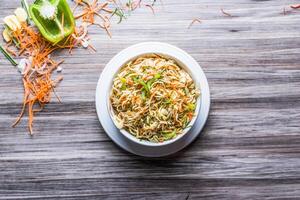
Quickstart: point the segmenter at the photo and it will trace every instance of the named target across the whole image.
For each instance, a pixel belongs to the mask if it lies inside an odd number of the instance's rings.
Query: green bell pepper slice
[[[68,36],[74,32],[75,26],[75,22],[73,14],[66,0],[36,0],[29,8],[29,12],[32,19],[42,35],[45,38],[53,44],[56,44],[60,42]]]

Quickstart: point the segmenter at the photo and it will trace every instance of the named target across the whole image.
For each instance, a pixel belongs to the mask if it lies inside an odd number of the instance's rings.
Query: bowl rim
[[[184,135],[188,134],[189,131],[193,126],[199,114],[200,109],[201,105],[201,86],[199,81],[195,78],[196,74],[192,70],[193,67],[200,67],[198,63],[187,53],[181,49],[172,45],[166,43],[156,42],[146,42],[140,43],[126,48],[121,51],[116,55],[107,63],[106,67],[113,65],[119,65],[113,72],[114,72],[109,84],[110,88],[108,92],[106,100],[107,102],[107,110],[114,124],[125,137],[133,142],[138,144],[152,147],[159,146],[164,146],[175,142],[181,139]],[[178,65],[186,71],[192,78],[196,86],[196,88],[200,91],[200,95],[197,99],[196,106],[193,117],[188,126],[184,129],[182,133],[178,135],[174,138],[163,142],[157,143],[137,138],[127,131],[125,129],[119,128],[114,118],[114,112],[110,102],[110,96],[111,88],[113,80],[121,68],[127,63],[131,60],[133,60],[143,55],[148,55],[153,53],[161,55],[168,58],[174,59]],[[146,48],[151,47],[152,48]]]

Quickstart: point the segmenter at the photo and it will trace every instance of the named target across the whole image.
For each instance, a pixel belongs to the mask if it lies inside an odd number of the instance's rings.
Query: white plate
[[[108,136],[119,146],[125,150],[134,154],[146,157],[159,157],[171,155],[182,149],[192,142],[200,133],[208,117],[210,105],[210,95],[208,83],[205,74],[197,62],[189,55],[184,51],[174,46],[165,43],[153,42],[148,42],[144,43],[140,43],[129,47],[123,50],[110,60],[102,72],[97,84],[95,99],[98,118]],[[200,111],[196,120],[192,128],[181,138],[173,143],[163,146],[158,146],[154,147],[138,144],[125,137],[114,124],[110,116],[108,109],[107,100],[110,90],[112,80],[122,65],[130,58],[143,54],[147,54],[148,53],[155,53],[169,55],[183,61],[193,68],[193,72],[197,74],[196,81],[200,83],[201,92]]]

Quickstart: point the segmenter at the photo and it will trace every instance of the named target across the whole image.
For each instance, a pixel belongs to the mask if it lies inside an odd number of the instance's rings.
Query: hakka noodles
[[[163,142],[174,138],[183,132],[193,118],[196,106],[196,102],[201,90],[197,89],[190,75],[178,65],[174,60],[166,58],[156,54],[151,55],[141,56],[123,66],[114,79],[110,96],[110,102],[112,107],[114,120],[119,129],[124,129],[137,138],[143,140],[154,142]]]

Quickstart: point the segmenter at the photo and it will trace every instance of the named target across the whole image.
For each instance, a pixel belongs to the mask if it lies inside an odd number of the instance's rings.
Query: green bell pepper
[[[29,8],[29,12],[32,19],[42,35],[49,41],[53,44],[56,44],[60,42],[68,36],[74,32],[75,26],[75,22],[74,17],[70,8],[66,0],[36,0]]]

